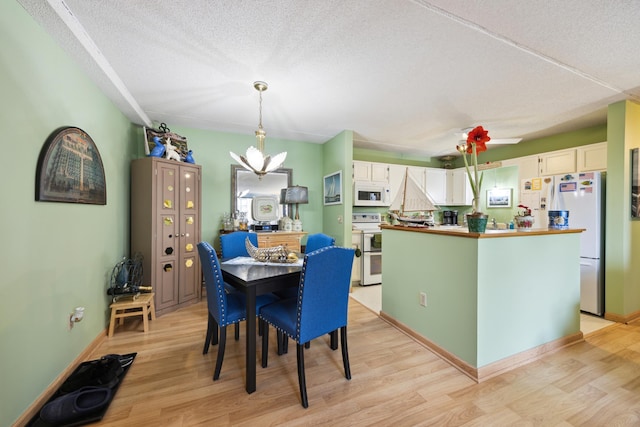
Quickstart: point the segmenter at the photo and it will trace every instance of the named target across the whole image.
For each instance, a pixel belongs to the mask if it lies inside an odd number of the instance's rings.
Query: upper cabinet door
[[[598,171],[602,171],[607,169],[607,142],[603,142],[579,147],[576,149],[577,159],[577,172]]]
[[[390,202],[393,202],[398,193],[400,193],[400,188],[403,179],[405,175],[406,168],[407,167],[403,165],[389,164],[389,180],[390,198]]]
[[[517,159],[517,163],[519,174],[519,180],[539,177],[540,171],[539,159],[538,155],[532,155],[523,157]]]
[[[570,149],[568,150],[562,150],[546,153],[540,155],[540,176],[548,175],[552,175],[568,173],[576,173],[576,149]]]
[[[371,182],[382,182],[388,184],[389,180],[389,167],[387,164],[377,163],[371,163]]]
[[[357,161],[353,161],[353,180],[358,181],[379,182],[389,184],[389,167],[387,164],[370,162]]]
[[[353,181],[370,181],[370,172],[371,166],[370,162],[353,161]]]
[[[426,191],[432,198],[437,205],[446,205],[447,201],[447,169],[431,168],[426,168]]]
[[[447,204],[452,206],[467,205],[472,205],[473,194],[466,170],[465,168],[458,168],[460,169],[448,170],[447,172],[448,176],[447,181],[448,189],[447,200]]]
[[[415,182],[424,193],[426,190],[426,168],[417,166],[408,166],[408,174]]]

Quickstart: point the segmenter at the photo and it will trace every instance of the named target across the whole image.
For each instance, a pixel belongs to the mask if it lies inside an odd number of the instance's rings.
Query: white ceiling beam
[[[124,99],[135,112],[139,118],[141,123],[144,123],[148,127],[153,127],[152,121],[142,109],[119,76],[104,56],[93,40],[88,34],[83,26],[75,16],[66,3],[62,0],[47,0],[48,3],[75,37],[81,44],[118,91]]]

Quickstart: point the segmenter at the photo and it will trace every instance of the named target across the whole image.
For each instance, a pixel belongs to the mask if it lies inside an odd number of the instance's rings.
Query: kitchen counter
[[[579,304],[580,300],[580,264],[579,251],[581,230],[532,229],[527,231],[511,230],[491,230],[486,233],[469,233],[465,227],[442,227],[420,228],[382,225],[384,246],[382,300],[381,316],[421,342],[469,376],[479,382],[539,357],[546,352],[583,340],[580,330]]]
[[[528,236],[573,233],[581,233],[585,229],[564,229],[566,230],[543,228],[519,229],[487,229],[485,233],[469,232],[467,226],[446,226],[424,227],[410,227],[398,225],[381,225],[381,229],[392,229],[402,231],[437,234],[442,234],[460,237],[472,238],[476,238],[480,239],[485,238]]]

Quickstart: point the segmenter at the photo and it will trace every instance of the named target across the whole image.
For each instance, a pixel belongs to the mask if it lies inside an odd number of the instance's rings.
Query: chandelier
[[[233,159],[246,169],[255,173],[260,179],[266,174],[279,168],[285,160],[287,153],[283,152],[278,154],[273,157],[264,154],[264,142],[266,135],[262,125],[262,92],[267,90],[268,86],[266,82],[256,81],[253,86],[260,93],[259,102],[259,121],[258,130],[255,131],[257,142],[257,148],[252,146],[247,149],[246,156],[238,155],[232,152],[229,153]]]

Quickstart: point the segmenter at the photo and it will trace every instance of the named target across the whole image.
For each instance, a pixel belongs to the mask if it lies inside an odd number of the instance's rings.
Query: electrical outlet
[[[425,292],[420,292],[419,297],[420,305],[426,307],[427,305],[427,296]]]

